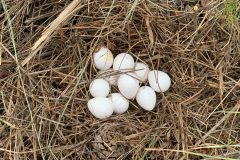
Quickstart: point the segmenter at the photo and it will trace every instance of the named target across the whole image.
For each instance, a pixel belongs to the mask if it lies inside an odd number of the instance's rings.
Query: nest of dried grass
[[[226,22],[225,11],[225,1],[198,1],[200,2],[178,0],[174,1],[103,1],[74,1],[70,7],[71,1],[21,1],[15,2],[3,0],[0,6],[0,20],[1,24],[0,51],[1,55],[0,78],[1,95],[0,102],[0,159],[7,159],[152,159],[170,159],[231,158],[240,158],[239,149],[240,130],[239,125],[240,116],[239,112],[240,104],[240,34],[239,21],[235,21],[230,25]],[[91,62],[91,56],[98,45],[105,45],[111,49],[115,55],[121,52],[129,52],[139,60],[143,60],[154,68],[165,71],[171,75],[173,84],[170,91],[158,95],[157,108],[152,112],[146,112],[132,104],[129,111],[122,115],[115,115],[109,119],[100,121],[92,117],[86,107],[86,102],[89,98],[88,84],[97,74]]]

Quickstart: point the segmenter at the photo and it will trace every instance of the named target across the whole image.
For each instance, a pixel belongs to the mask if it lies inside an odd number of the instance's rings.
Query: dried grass
[[[44,1],[13,1],[1,0],[0,9],[1,34],[0,39],[0,94],[0,159],[203,159],[239,159],[240,155],[240,130],[239,126],[240,114],[240,34],[239,19],[229,22],[224,15],[226,11],[225,7],[227,3],[223,0],[213,1],[206,1],[202,0],[198,3],[193,1],[178,0],[174,1],[123,1],[95,1],[85,0],[73,2],[69,0],[61,1],[54,0]],[[90,97],[88,89],[89,82],[98,74],[92,63],[92,54],[99,45],[105,45],[111,49],[115,55],[121,52],[129,52],[139,61],[145,61],[153,68],[165,71],[171,76],[173,84],[170,91],[163,94],[158,94],[157,107],[151,112],[146,112],[136,106],[134,101],[128,112],[122,115],[115,115],[105,120],[97,120],[87,111],[86,102]],[[52,24],[51,33],[39,45],[36,52],[32,49]],[[71,3],[75,2],[77,7],[72,7],[64,18],[59,18]],[[61,23],[53,25],[57,21]],[[240,8],[238,4],[236,11]]]

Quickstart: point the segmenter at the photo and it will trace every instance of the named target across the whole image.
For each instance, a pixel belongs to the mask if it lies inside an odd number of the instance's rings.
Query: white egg
[[[153,110],[156,104],[156,94],[154,90],[150,87],[148,86],[144,86],[140,88],[136,96],[136,100],[139,105],[144,109],[148,111],[149,111]]]
[[[100,70],[106,70],[110,68],[112,66],[113,62],[113,55],[111,51],[107,48],[106,47],[102,47],[95,53],[94,54],[94,63],[96,68]]]
[[[129,106],[129,101],[119,93],[112,93],[109,98],[110,98],[113,104],[114,108],[114,112],[118,114],[121,114],[127,111]]]
[[[98,77],[105,79],[107,81],[109,81],[107,82],[111,85],[117,86],[117,82],[119,77],[120,77],[120,74],[115,71],[111,70],[113,69],[109,69],[104,71],[103,70],[99,72]]]
[[[137,79],[133,78],[137,76],[133,73],[126,73],[128,74],[123,74],[119,77],[118,82],[118,88],[121,94],[127,98],[127,99],[131,99],[135,98],[136,95],[139,88],[139,81]]]
[[[124,70],[122,71],[132,69],[134,68],[134,61],[133,57],[129,54],[125,53],[121,53],[117,55],[114,60],[113,65],[113,70]]]
[[[171,84],[171,80],[167,73],[161,71],[153,70],[148,73],[148,80],[151,87],[157,92],[164,92],[168,90],[170,88]]]
[[[89,110],[93,115],[94,116],[97,118],[102,119],[110,117],[113,113],[113,104],[109,98],[103,97],[95,97],[97,98],[90,99],[87,104]]]
[[[92,81],[89,87],[90,93],[93,97],[107,97],[109,94],[110,90],[110,86],[108,82],[106,80],[102,79],[96,79]]]
[[[143,81],[141,82],[146,82],[148,77],[149,69],[149,68],[146,64],[142,63],[138,62],[140,63],[136,63],[135,66],[135,72],[139,80]]]

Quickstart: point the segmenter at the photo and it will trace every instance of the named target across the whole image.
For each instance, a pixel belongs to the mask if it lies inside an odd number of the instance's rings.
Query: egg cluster
[[[120,53],[114,58],[112,53],[109,49],[105,47],[101,47],[93,56],[94,65],[99,71],[97,78],[92,81],[89,87],[90,94],[94,97],[88,101],[87,105],[90,112],[97,118],[101,119],[109,117],[114,113],[121,114],[127,111],[129,106],[129,100],[135,99],[139,106],[148,111],[153,110],[156,104],[156,92],[164,92],[169,89],[171,84],[171,80],[169,76],[164,72],[156,70],[150,70],[147,64],[139,62],[135,63],[133,58],[130,54],[126,53]],[[117,86],[120,93],[110,93],[111,87],[112,85]],[[147,80],[150,86],[146,86]],[[139,86],[142,84],[144,86]]]

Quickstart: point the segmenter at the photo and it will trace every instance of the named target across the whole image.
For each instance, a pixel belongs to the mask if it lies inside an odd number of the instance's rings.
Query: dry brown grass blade
[[[2,49],[0,45],[0,66],[2,63]]]
[[[234,113],[238,110],[239,110],[240,106],[240,101],[238,101],[236,105],[224,116],[206,133],[203,137],[201,137],[203,138],[198,141],[197,142],[195,145],[198,145],[204,140],[211,134],[225,121]]]
[[[231,27],[224,22],[221,15],[224,11],[224,0],[212,1],[206,6],[196,1],[179,0],[171,1],[144,1],[134,0],[130,1],[82,0],[80,4],[57,20],[57,17],[72,2],[80,3],[74,0],[18,1],[14,2],[5,0],[7,4],[12,20],[12,29],[14,33],[16,53],[14,50],[5,18],[0,18],[0,46],[2,50],[2,61],[0,77],[0,119],[5,121],[0,123],[0,159],[97,159],[195,159],[223,157],[234,158],[239,156],[240,146],[234,146],[230,144],[240,144],[240,132],[239,125],[240,115],[239,108],[234,106],[240,102],[240,87],[239,83],[240,71],[240,31],[238,26]],[[116,57],[117,53],[130,52],[138,62],[145,62],[153,69],[158,69],[168,73],[171,77],[172,83],[170,90],[164,93],[157,93],[157,104],[153,111],[147,112],[142,109],[135,100],[130,100],[130,106],[128,111],[122,115],[114,114],[108,119],[98,120],[92,116],[87,107],[87,102],[91,96],[89,92],[89,83],[94,79],[99,77],[91,62],[93,53],[97,45],[106,45]],[[21,74],[17,74],[15,54],[22,62],[25,58],[25,67],[27,74],[21,69]],[[118,92],[117,86],[113,86],[110,93]],[[194,5],[198,5],[198,10],[193,10]],[[10,126],[15,124],[16,130]],[[21,82],[18,75],[22,75]],[[108,75],[116,74],[107,72]],[[0,15],[2,10],[0,5]]]
[[[23,66],[27,64],[37,53],[41,48],[45,45],[52,35],[61,24],[71,16],[73,16],[73,13],[77,11],[77,7],[80,3],[82,1],[78,0],[75,0],[71,2],[59,15],[48,27],[42,34],[40,38],[36,41],[31,49],[31,53],[22,61],[21,65]]]
[[[149,17],[146,17],[146,24],[149,36],[150,44],[150,48],[152,48],[154,44],[154,37],[152,29],[150,23]]]

